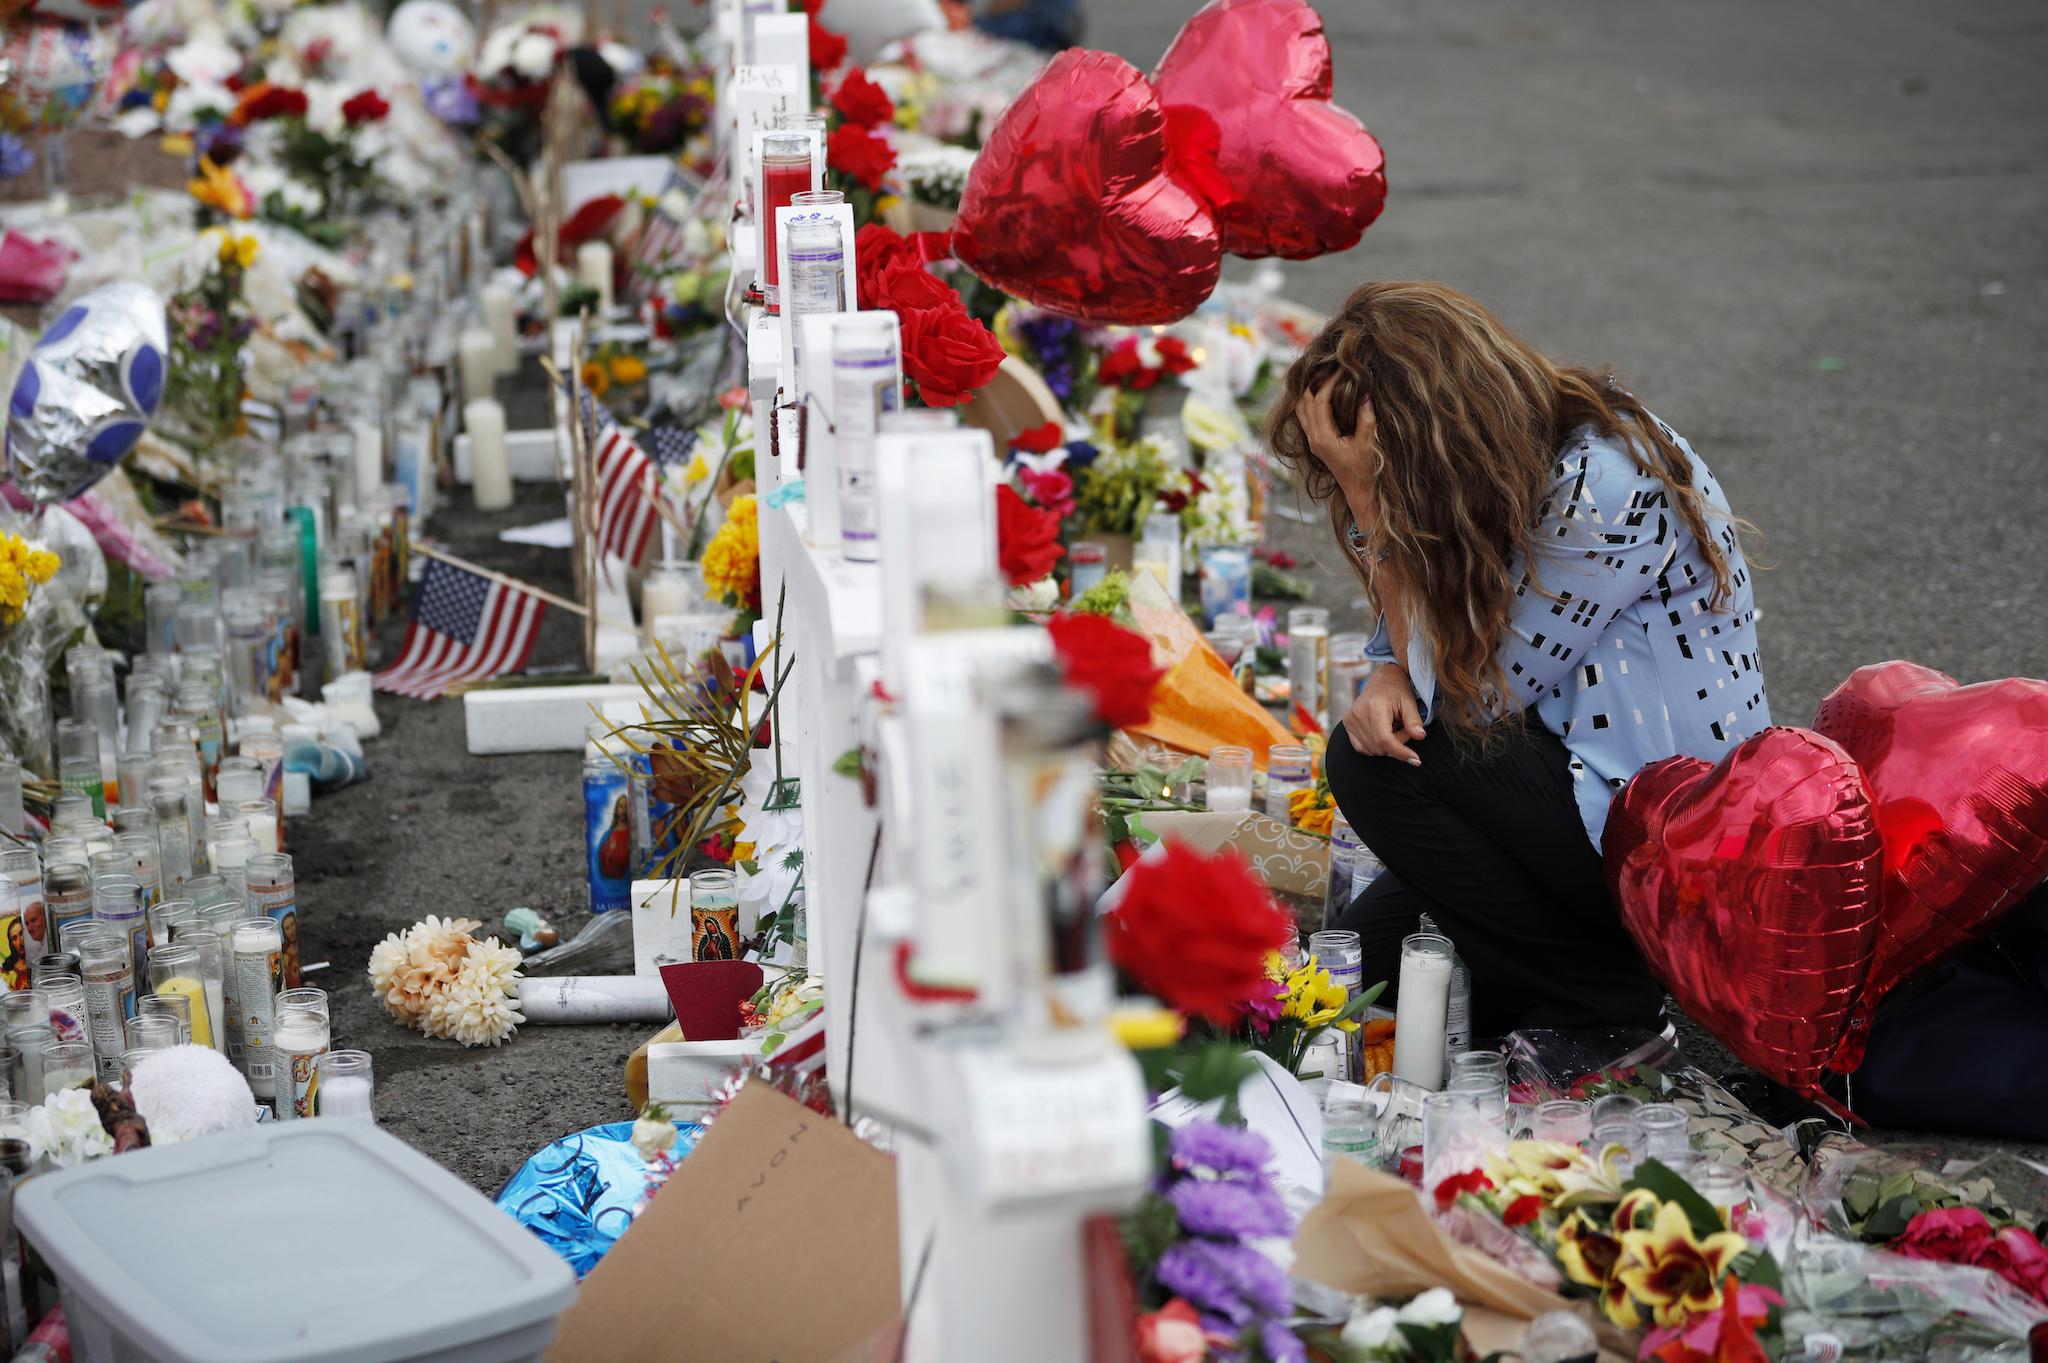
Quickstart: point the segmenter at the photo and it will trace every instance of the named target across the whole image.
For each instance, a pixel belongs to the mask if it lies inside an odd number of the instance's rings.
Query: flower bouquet
[[[241,403],[244,390],[243,350],[256,326],[244,299],[244,278],[260,252],[258,238],[215,227],[200,235],[197,282],[169,297],[166,310],[172,359],[166,387],[167,403],[199,438],[202,447],[217,445],[238,432],[242,422]]]

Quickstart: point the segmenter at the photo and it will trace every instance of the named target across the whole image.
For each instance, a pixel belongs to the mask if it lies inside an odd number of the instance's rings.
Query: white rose
[[[555,41],[545,34],[529,33],[519,38],[512,48],[511,63],[520,75],[530,80],[541,80],[548,76],[555,64],[557,49]]]
[[[39,1156],[47,1154],[60,1165],[70,1167],[113,1151],[113,1140],[103,1127],[89,1091],[82,1088],[60,1090],[30,1112],[27,1124],[29,1137],[34,1153]]]
[[[1453,1293],[1445,1288],[1434,1288],[1420,1294],[1398,1310],[1397,1320],[1404,1323],[1428,1327],[1454,1324],[1462,1318],[1462,1310]]]
[[[1059,589],[1053,577],[1048,576],[1035,582],[1009,589],[1008,602],[1012,609],[1021,612],[1049,611],[1059,603]]]
[[[1340,1336],[1342,1343],[1351,1348],[1368,1351],[1383,1348],[1396,1337],[1397,1313],[1392,1307],[1380,1307],[1366,1314],[1353,1316],[1344,1327]]]
[[[629,1139],[643,1159],[651,1163],[673,1147],[677,1133],[672,1123],[664,1116],[644,1114],[635,1121]]]

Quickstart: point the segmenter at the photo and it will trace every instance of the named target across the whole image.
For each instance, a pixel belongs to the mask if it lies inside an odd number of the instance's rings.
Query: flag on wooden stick
[[[521,670],[531,656],[545,604],[538,596],[506,580],[492,579],[433,558],[426,563],[403,647],[394,665],[373,675],[373,686],[378,690],[424,699],[437,698],[458,682],[490,678]]]

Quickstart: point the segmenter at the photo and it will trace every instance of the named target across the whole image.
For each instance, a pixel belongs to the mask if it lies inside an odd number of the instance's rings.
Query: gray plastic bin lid
[[[431,1159],[367,1122],[318,1119],[268,1124],[123,1154],[29,1180],[17,1190],[17,1223],[54,1268],[66,1293],[162,1363],[389,1363],[532,1331],[512,1358],[537,1356],[552,1334],[552,1321],[577,1294],[572,1270],[523,1227]]]

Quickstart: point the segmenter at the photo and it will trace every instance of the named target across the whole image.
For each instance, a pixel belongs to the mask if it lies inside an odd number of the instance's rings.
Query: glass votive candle
[[[173,940],[176,925],[188,923],[196,924],[199,920],[199,909],[188,899],[166,899],[151,906],[148,912],[151,949],[166,945]]]
[[[1378,1114],[1368,1105],[1355,1102],[1334,1102],[1325,1107],[1323,1115],[1322,1160],[1326,1173],[1339,1157],[1347,1157],[1369,1166],[1376,1164],[1378,1145]]]
[[[1729,1218],[1730,1210],[1747,1203],[1749,1196],[1748,1180],[1744,1171],[1737,1167],[1718,1163],[1703,1163],[1687,1172],[1687,1180],[1701,1197],[1721,1213],[1725,1223]]]
[[[1084,593],[1102,581],[1108,571],[1107,550],[1100,542],[1080,541],[1070,545],[1067,552],[1070,569],[1069,592],[1070,598]]]
[[[176,1027],[174,1044],[190,1044],[193,1039],[193,1001],[190,995],[147,993],[139,996],[137,1002],[137,1019],[160,1017],[169,1019]],[[128,1039],[130,1048],[134,1048],[135,1043],[131,1034]]]
[[[276,1115],[280,1121],[315,1116],[317,1059],[328,1051],[331,1041],[329,1002],[325,990],[303,987],[280,991],[276,997],[276,1024],[272,1039],[278,1067],[277,1076]]]
[[[330,1050],[315,1061],[317,1080],[317,1109],[321,1117],[373,1120],[373,1065],[370,1053],[357,1049]]]
[[[1689,1117],[1682,1109],[1668,1102],[1642,1105],[1633,1115],[1642,1137],[1641,1152],[1644,1158],[1663,1160],[1668,1156],[1690,1150]]]
[[[174,946],[191,948],[198,953],[197,976],[202,985],[209,1036],[207,1043],[218,1051],[228,1053],[232,1019],[225,1008],[225,981],[226,959],[223,953],[221,934],[208,926],[191,926],[180,924],[175,927]],[[152,972],[152,985],[160,986]],[[194,1010],[195,1025],[200,1011]],[[186,967],[181,963],[178,967],[181,971]]]
[[[162,1013],[148,1013],[138,1012],[136,1016],[126,1019],[124,1026],[124,1050],[154,1050],[167,1049],[180,1043],[178,1019]]]
[[[1422,1104],[1422,1156],[1425,1191],[1432,1191],[1443,1176],[1440,1167],[1447,1158],[1482,1144],[1483,1119],[1477,1095],[1469,1092],[1445,1090],[1427,1095]]]
[[[10,1088],[19,1102],[41,1102],[45,1048],[59,1040],[56,1030],[47,1023],[24,1025],[8,1029],[7,1040],[16,1050],[15,1067]]]
[[[1592,1119],[1595,1125],[1632,1116],[1642,1105],[1640,1100],[1630,1095],[1615,1094],[1603,1096],[1592,1101]]]
[[[82,1042],[52,1041],[43,1048],[39,1101],[47,1102],[51,1095],[93,1080],[97,1074],[94,1049],[91,1044]]]
[[[1246,747],[1226,745],[1213,748],[1208,755],[1205,806],[1212,811],[1248,811],[1251,806],[1252,778],[1252,752]]]
[[[19,1049],[10,1043],[0,1041],[0,1100],[14,1099],[14,1076],[19,1064]]]
[[[1267,815],[1285,824],[1293,823],[1291,800],[1295,792],[1310,788],[1313,783],[1313,760],[1306,746],[1291,744],[1275,744],[1269,747],[1265,804],[1264,808]]]
[[[1508,1134],[1508,1106],[1504,1084],[1492,1074],[1473,1071],[1460,1073],[1453,1071],[1444,1091],[1473,1094],[1478,1106],[1480,1119],[1489,1128],[1504,1137]]]
[[[237,801],[234,807],[237,813],[247,824],[252,838],[264,853],[274,855],[280,853],[278,802],[267,798],[252,798]]]
[[[1592,1128],[1591,1105],[1583,1100],[1559,1099],[1544,1102],[1536,1106],[1532,1118],[1532,1138],[1582,1148],[1590,1139]]]
[[[184,1041],[209,1046],[215,1046],[221,983],[217,975],[210,979],[200,945],[184,935],[151,951],[148,963],[148,993],[140,1002],[147,1005],[153,998],[182,1000],[180,1015],[184,1024]],[[217,950],[218,936],[208,933]]]
[[[23,1141],[27,1140],[27,1117],[32,1104],[19,1098],[0,1101],[0,1140]]]
[[[0,994],[0,1031],[10,1031],[18,1025],[47,1023],[49,1019],[49,1002],[44,990],[32,988]]]
[[[1641,1158],[1641,1132],[1632,1115],[1603,1122],[1596,1121],[1591,1131],[1590,1150],[1596,1157],[1603,1156],[1609,1147],[1616,1147],[1623,1151],[1618,1161],[1618,1173],[1624,1179],[1628,1177]]]

